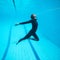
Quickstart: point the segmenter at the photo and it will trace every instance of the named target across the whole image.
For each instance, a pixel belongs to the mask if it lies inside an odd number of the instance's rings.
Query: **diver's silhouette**
[[[29,39],[29,38],[33,40],[39,41],[39,39],[37,35],[36,36],[36,32],[38,25],[36,17],[36,15],[34,14],[31,15],[31,20],[27,21],[28,22],[24,22],[17,24],[14,25],[16,26],[22,24],[26,24],[31,23],[32,24],[32,28],[26,36],[18,41],[16,44],[17,44],[21,41],[25,39]],[[34,38],[30,38],[30,36],[34,36]]]

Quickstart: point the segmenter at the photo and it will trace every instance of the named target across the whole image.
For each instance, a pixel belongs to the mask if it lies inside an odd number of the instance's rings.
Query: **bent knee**
[[[36,39],[36,41],[39,41],[39,39]]]

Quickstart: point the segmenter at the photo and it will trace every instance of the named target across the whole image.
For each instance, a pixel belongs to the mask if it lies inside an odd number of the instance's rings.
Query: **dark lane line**
[[[33,52],[36,59],[36,60],[40,60],[40,57],[38,55],[31,42],[29,38],[28,41],[30,45]],[[24,24],[24,29],[26,34],[27,34],[27,30]]]
[[[11,37],[12,27],[10,27],[9,35],[8,40],[7,46],[3,55],[2,60],[5,60],[6,57],[9,49]]]

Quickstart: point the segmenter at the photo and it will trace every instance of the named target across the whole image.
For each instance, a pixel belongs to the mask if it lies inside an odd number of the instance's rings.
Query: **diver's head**
[[[32,14],[31,17],[31,19],[36,19],[36,15],[34,14]]]

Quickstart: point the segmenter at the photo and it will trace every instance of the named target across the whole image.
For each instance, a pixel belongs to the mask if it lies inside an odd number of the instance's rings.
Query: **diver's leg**
[[[16,44],[17,44],[23,40],[28,39],[32,34],[31,30],[25,37],[19,40]]]
[[[39,39],[37,35],[36,34],[35,32],[33,35],[36,41],[39,41]]]
[[[26,38],[21,38],[16,44],[16,45],[20,42]]]

